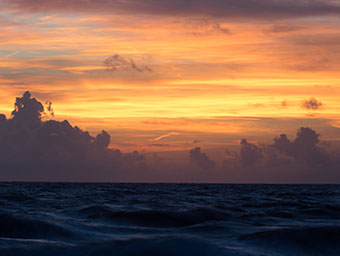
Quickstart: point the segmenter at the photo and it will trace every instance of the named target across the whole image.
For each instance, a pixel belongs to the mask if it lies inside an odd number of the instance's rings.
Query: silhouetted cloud
[[[256,145],[248,142],[244,139],[241,140],[241,148],[239,153],[227,151],[227,158],[222,164],[222,168],[228,171],[235,170],[243,179],[242,174],[247,175],[249,179],[258,180],[262,181],[267,179],[271,182],[332,182],[339,182],[340,178],[340,157],[339,150],[335,151],[325,148],[326,144],[320,145],[319,135],[312,129],[308,127],[301,127],[297,132],[296,138],[292,141],[288,138],[286,134],[282,134],[274,139],[274,144],[262,144]]]
[[[318,109],[323,105],[322,102],[319,101],[314,98],[310,98],[309,100],[305,100],[302,104],[302,108],[308,109],[311,110],[316,110]]]
[[[7,120],[5,115],[4,114],[0,114],[0,122],[5,122]]]
[[[104,62],[103,62],[107,69],[107,70],[114,71],[118,70],[125,71],[132,71],[143,72],[145,71],[152,72],[152,71],[149,67],[145,66],[140,66],[135,64],[134,60],[131,58],[127,58],[117,54],[115,54],[105,59]]]
[[[30,92],[26,91],[22,97],[17,97],[16,100],[15,104],[15,108],[12,112],[13,118],[13,120],[18,121],[35,122],[40,121],[41,117],[42,112],[43,113],[44,109],[43,105],[34,98],[31,98],[31,96]]]
[[[192,1],[174,0],[158,0],[160,1],[146,0],[142,1],[138,0],[64,0],[55,1],[35,0],[4,0],[3,2],[8,8],[25,12],[89,12],[113,14],[141,14],[171,16],[183,16],[214,17],[230,19],[274,19],[323,16],[330,15],[338,16],[340,12],[340,6],[336,1],[326,0],[294,0],[279,0],[275,1],[271,0],[213,0],[209,1],[201,0]]]
[[[315,166],[316,165],[326,164],[329,157],[324,149],[319,146],[319,137],[320,135],[310,128],[306,127],[302,127],[298,130],[296,139],[291,143],[285,134],[281,134],[279,138],[275,138],[273,146],[280,151],[293,158],[297,161],[301,163]]]
[[[48,104],[46,108],[27,91],[22,97],[16,97],[15,108],[10,119],[6,119],[5,115],[0,115],[0,162],[1,168],[0,179],[6,180],[103,180],[115,176],[117,172],[132,169],[137,170],[141,165],[145,170],[146,166],[141,163],[145,160],[145,156],[136,151],[129,154],[124,154],[117,150],[108,149],[110,142],[110,135],[105,131],[103,131],[95,137],[77,127],[73,127],[68,121],[59,122],[54,120],[42,121],[45,111],[51,110],[51,104]]]
[[[190,159],[194,164],[203,169],[207,169],[215,167],[215,162],[209,159],[207,155],[208,154],[202,153],[200,147],[193,148],[195,149],[190,150]]]
[[[250,143],[245,139],[242,139],[241,142],[240,158],[243,164],[246,165],[253,165],[257,163],[263,156],[262,149],[258,147],[254,144]]]
[[[208,156],[215,151],[203,152],[200,147],[195,147],[189,151],[167,152],[160,153],[161,157],[146,157],[146,154],[135,151],[128,153],[123,153],[117,149],[109,149],[110,136],[105,130],[94,137],[76,126],[72,126],[67,120],[61,122],[54,120],[43,121],[49,105],[45,107],[27,91],[23,96],[16,98],[15,107],[10,118],[0,113],[0,180],[15,180],[82,181],[141,181],[174,182],[179,181],[198,182],[340,182],[340,150],[320,141],[320,135],[310,127],[302,127],[297,130],[295,139],[289,139],[285,133],[274,138],[271,144],[251,142],[245,139],[241,140],[239,151],[233,150],[227,150],[223,159],[214,154],[214,161]],[[169,144],[151,144],[156,147],[167,147]],[[160,139],[170,133],[156,137]]]

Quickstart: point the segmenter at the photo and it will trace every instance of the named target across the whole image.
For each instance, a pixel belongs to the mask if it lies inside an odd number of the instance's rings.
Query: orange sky
[[[214,9],[203,11],[189,11],[183,7],[179,7],[179,14],[159,8],[149,9],[141,5],[134,8],[128,5],[105,5],[105,1],[98,1],[91,11],[91,2],[77,9],[74,0],[64,1],[65,8],[42,1],[17,0],[0,3],[0,111],[8,116],[13,108],[14,98],[29,89],[33,96],[43,101],[52,101],[57,120],[69,119],[74,124],[93,133],[105,128],[112,136],[112,146],[127,151],[135,149],[153,151],[189,149],[198,144],[208,148],[218,148],[227,145],[236,145],[241,138],[247,137],[255,141],[271,139],[281,133],[294,134],[299,127],[308,125],[320,132],[325,140],[339,138],[340,118],[340,74],[339,70],[340,48],[340,24],[335,1],[320,1],[327,7],[317,9],[307,6],[301,14],[283,8],[282,14],[256,12],[241,12],[227,17]],[[314,109],[307,103],[312,97],[318,105]],[[218,7],[219,1],[211,1]],[[330,5],[335,11],[327,11]]]

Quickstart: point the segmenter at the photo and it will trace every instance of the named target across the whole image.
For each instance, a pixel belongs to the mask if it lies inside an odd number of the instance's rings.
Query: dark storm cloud
[[[118,54],[115,54],[105,59],[103,63],[107,69],[107,70],[114,71],[120,70],[121,71],[132,71],[143,72],[145,71],[152,72],[152,71],[149,67],[145,66],[136,65],[134,60],[131,58],[127,58],[122,56]]]
[[[301,107],[305,109],[314,110],[316,110],[323,106],[322,102],[321,102],[314,98],[310,98],[309,100],[306,100],[303,102]]]
[[[326,0],[279,0],[275,1],[271,0],[212,0],[208,1],[204,0],[161,0],[157,1],[151,0],[63,0],[56,1],[36,0],[6,0],[2,3],[12,9],[25,12],[87,12],[117,14],[121,13],[136,14],[145,14],[167,16],[187,16],[213,17],[231,19],[239,18],[246,19],[275,19],[301,17],[316,16],[333,15],[337,16],[340,12],[340,6],[336,1]]]
[[[215,162],[209,159],[207,155],[208,154],[202,153],[200,147],[197,147],[191,150],[190,151],[190,159],[192,163],[203,169],[207,169],[215,167]]]
[[[124,154],[117,150],[108,149],[110,142],[110,135],[104,130],[94,138],[87,132],[82,130],[76,126],[74,127],[67,121],[60,122],[55,120],[43,121],[41,119],[46,113],[52,110],[50,102],[46,108],[28,92],[25,92],[23,96],[16,98],[15,107],[12,113],[12,117],[8,119],[3,115],[0,115],[0,180],[101,180],[114,177],[117,172],[130,169],[137,170],[143,166],[144,170],[146,167],[143,163],[146,157],[136,151],[129,154]]]

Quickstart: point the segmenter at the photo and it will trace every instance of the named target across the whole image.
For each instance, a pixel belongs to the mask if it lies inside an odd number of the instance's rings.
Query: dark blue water
[[[147,255],[151,256],[186,255],[205,255],[209,256],[220,255],[340,255],[340,186],[334,185],[220,185],[192,184],[86,184],[58,183],[0,183],[0,255],[8,256],[15,255],[73,255],[79,256],[94,255]]]

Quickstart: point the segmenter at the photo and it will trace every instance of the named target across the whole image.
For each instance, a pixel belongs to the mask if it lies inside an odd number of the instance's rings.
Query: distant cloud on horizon
[[[135,150],[129,153],[123,153],[118,149],[109,149],[111,137],[105,130],[95,136],[91,136],[88,132],[70,124],[67,120],[61,122],[53,120],[41,121],[44,111],[49,111],[50,104],[45,107],[27,91],[22,97],[17,97],[11,118],[7,119],[5,115],[0,115],[0,180],[21,181],[120,181],[167,182],[278,182],[297,183],[340,182],[340,149],[332,147],[330,141],[326,144],[319,141],[320,135],[310,127],[301,127],[297,132],[295,140],[290,140],[286,134],[275,137],[272,144],[250,142],[246,139],[241,140],[239,151],[226,150],[225,159],[220,159],[204,151],[199,147],[195,147],[188,151],[178,152],[172,156],[168,153],[163,153],[161,157],[156,154],[150,157]],[[155,138],[151,141],[157,141],[170,136],[180,134],[174,131]],[[168,147],[170,144],[151,144],[156,147]]]

